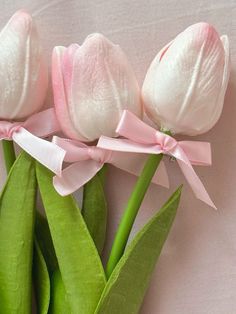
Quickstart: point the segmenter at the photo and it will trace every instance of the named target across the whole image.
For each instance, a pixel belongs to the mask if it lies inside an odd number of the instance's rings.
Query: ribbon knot
[[[4,121],[0,121],[0,138],[8,140],[12,140],[13,136],[13,134],[19,131],[22,126],[22,123],[18,122],[10,123],[12,122]]]
[[[100,164],[109,163],[109,160],[110,162],[112,152],[107,150],[104,150],[95,146],[90,146],[92,147],[88,147],[88,154],[91,159],[99,163]]]
[[[168,154],[175,149],[178,144],[178,142],[172,137],[168,135],[158,131],[157,130],[155,134],[156,137],[156,141],[159,146],[160,144],[160,147],[163,152],[164,153]]]
[[[113,151],[148,154],[159,154],[164,153],[176,159],[179,166],[197,198],[216,209],[215,205],[210,198],[204,186],[192,167],[192,164],[197,165],[211,165],[211,150],[210,143],[187,141],[179,141],[179,142],[169,135],[156,130],[142,121],[132,113],[126,110],[125,110],[122,115],[121,119],[116,130],[117,133],[126,139],[116,139],[103,136],[99,139],[97,146],[104,149],[108,149]]]

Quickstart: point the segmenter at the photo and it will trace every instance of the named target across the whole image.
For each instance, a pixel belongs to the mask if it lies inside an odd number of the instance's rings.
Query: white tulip
[[[227,35],[220,37],[214,28],[210,25],[206,23],[199,23],[191,26],[181,33],[170,43],[161,50],[150,65],[145,78],[142,90],[142,97],[147,115],[159,126],[164,129],[169,130],[173,133],[177,133],[189,135],[197,135],[206,132],[212,128],[218,120],[221,114],[223,106],[225,94],[229,78],[229,44]]]
[[[92,141],[98,139],[101,135],[114,136],[116,135],[115,131],[124,109],[129,110],[140,117],[142,113],[140,90],[134,73],[124,53],[118,45],[115,45],[101,34],[91,34],[86,39],[82,45],[73,44],[67,48],[63,47],[55,47],[53,52],[52,61],[52,76],[55,108],[58,120],[64,133],[71,138],[84,141]]]
[[[47,69],[43,59],[41,46],[35,25],[32,20],[31,16],[27,13],[23,11],[17,11],[12,17],[0,33],[0,119],[4,119],[13,120],[25,118],[36,112],[42,107],[46,94],[48,82]]]

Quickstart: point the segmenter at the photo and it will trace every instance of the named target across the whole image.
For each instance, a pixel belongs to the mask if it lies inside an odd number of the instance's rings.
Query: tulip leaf
[[[47,314],[48,312],[50,300],[50,280],[48,270],[47,271],[47,266],[39,245],[37,239],[35,239],[34,249],[33,270],[34,283],[35,289],[37,308],[37,313],[40,314]]]
[[[51,298],[49,314],[70,314],[68,299],[62,278],[59,269],[58,268],[53,274],[51,278]]]
[[[35,246],[34,250],[33,271],[34,282],[37,305],[39,314],[47,314],[48,312],[50,300],[50,288],[53,289],[50,285],[50,277],[54,271],[58,268],[58,265],[55,253],[49,228],[48,223],[45,217],[37,210],[36,211],[35,236]]]
[[[52,182],[53,174],[43,166],[37,163],[36,171],[37,175],[38,183],[48,222],[54,245],[60,270],[68,299],[69,306],[72,314],[82,313],[87,314],[93,313],[99,300],[106,283],[106,280],[103,267],[98,253],[84,221],[81,213],[72,195],[64,197],[60,196],[54,188]]]
[[[0,314],[31,314],[32,280],[33,235],[35,215],[36,182],[34,162],[32,158],[23,151],[17,159],[10,172],[6,183],[0,198],[0,289]]]
[[[69,305],[65,294],[66,294],[59,269],[57,260],[47,220],[39,211],[36,211],[36,222],[35,233],[47,265],[48,271],[50,275],[51,279],[50,285],[51,289],[50,294],[50,306],[49,313],[51,314],[55,313],[56,314],[65,313],[69,314]],[[39,295],[36,288],[36,299],[39,299],[38,303],[43,301],[44,296],[46,296],[47,287],[45,287],[45,292],[41,290]],[[37,278],[35,278],[36,283],[37,285]]]
[[[52,272],[58,268],[58,264],[55,251],[52,240],[47,220],[39,211],[36,211],[35,233],[39,246],[44,258],[50,275],[51,275]]]
[[[155,216],[140,230],[124,253],[110,277],[104,290],[96,310],[94,314],[134,314],[138,313],[140,307],[148,285],[151,275],[173,222],[175,217],[181,194],[181,186],[171,197]]]
[[[107,173],[108,165],[106,164],[104,164],[100,171],[97,173],[101,181],[102,186],[104,187],[105,183],[106,173]]]
[[[106,236],[107,218],[107,205],[106,201],[103,187],[105,178],[105,171],[104,166],[101,171],[97,174],[84,186],[82,214],[86,223],[91,236],[93,239],[99,253],[100,254],[102,253],[105,241]]]

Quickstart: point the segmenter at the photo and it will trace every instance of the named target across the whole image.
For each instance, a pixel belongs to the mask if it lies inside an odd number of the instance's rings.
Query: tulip
[[[204,133],[211,129],[220,117],[223,108],[224,98],[229,78],[229,44],[227,35],[220,37],[214,28],[210,25],[206,23],[199,23],[189,27],[181,33],[170,43],[161,50],[154,59],[147,72],[142,89],[142,96],[146,113],[155,123],[163,129],[171,131],[174,134],[178,133],[188,135],[196,135]]]
[[[142,110],[140,98],[140,92],[136,78],[132,69],[125,55],[119,46],[115,45],[101,34],[91,34],[86,39],[82,45],[73,44],[67,48],[63,47],[55,47],[53,52],[52,61],[52,77],[55,108],[57,117],[63,131],[70,138],[83,141],[92,141],[98,139],[101,135],[116,136],[115,130],[124,109],[128,109],[138,116],[142,116]]]
[[[42,106],[46,95],[48,79],[47,78],[47,69],[43,59],[42,50],[37,31],[30,15],[22,10],[15,13],[3,29],[0,34],[1,41],[0,46],[0,119],[15,120],[25,118],[38,111]]]

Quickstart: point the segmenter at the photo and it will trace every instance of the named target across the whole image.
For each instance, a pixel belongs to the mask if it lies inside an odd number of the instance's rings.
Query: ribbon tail
[[[211,199],[203,184],[195,172],[191,164],[187,164],[184,162],[180,160],[177,160],[178,163],[185,177],[192,189],[196,197],[207,204],[215,209],[217,209],[215,205]]]
[[[61,176],[54,176],[53,181],[53,183],[54,187],[59,194],[63,196],[69,195],[77,190],[81,187],[96,175],[96,174],[103,166],[104,165],[93,160],[87,160],[85,161],[80,161],[71,165],[63,170]]]
[[[39,162],[56,174],[60,176],[61,174],[63,161],[65,157],[66,151],[61,148],[53,143],[49,142],[38,137],[34,135],[22,127],[18,131],[14,133],[12,137],[15,142],[25,151]]]

